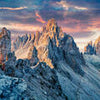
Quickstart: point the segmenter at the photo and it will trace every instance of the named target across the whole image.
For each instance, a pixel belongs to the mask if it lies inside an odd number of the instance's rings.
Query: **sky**
[[[2,27],[5,27],[9,29],[12,33],[12,37],[15,38],[19,35],[22,35],[26,33],[33,33],[38,30],[42,31],[41,30],[41,29],[47,22],[50,18],[55,18],[58,23],[58,25],[62,27],[63,31],[73,36],[76,42],[80,49],[81,51],[87,43],[88,42],[92,40],[93,42],[99,35],[100,37],[100,0],[0,0],[0,29],[2,29]]]

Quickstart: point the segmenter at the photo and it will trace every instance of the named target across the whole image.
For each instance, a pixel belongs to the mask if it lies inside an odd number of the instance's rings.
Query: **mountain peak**
[[[3,27],[1,33],[2,34],[7,33],[8,29],[7,31],[7,28]]]
[[[55,19],[53,18],[51,19],[49,19],[47,25],[48,26],[57,25],[57,23]]]
[[[2,31],[7,30],[7,29],[8,28],[4,27],[3,26]]]
[[[0,33],[0,50],[1,50],[3,57],[4,55],[4,60],[6,60],[6,56],[11,52],[11,34],[9,30],[8,30],[4,27],[3,27]]]
[[[47,24],[44,28],[43,30],[47,32],[52,31],[53,32],[57,32],[58,28],[58,26],[56,21],[53,17],[52,19],[48,20]]]
[[[0,38],[4,37],[5,36],[9,38],[10,38],[11,33],[10,32],[10,31],[6,29],[8,28],[3,27],[0,33]]]

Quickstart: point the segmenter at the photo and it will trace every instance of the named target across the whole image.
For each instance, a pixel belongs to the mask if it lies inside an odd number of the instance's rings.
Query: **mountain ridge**
[[[88,100],[99,100],[100,98],[100,92],[99,94],[100,88],[100,73],[91,63],[86,60],[85,59],[82,53],[80,53],[78,48],[75,42],[74,41],[73,37],[63,32],[62,30],[57,24],[54,19],[50,19],[48,24],[44,27],[42,32],[37,32],[36,36],[35,34],[31,34],[28,39],[24,38],[26,41],[23,40],[23,36],[20,40],[17,45],[19,46],[17,50],[15,50],[15,53],[11,51],[8,55],[8,58],[5,63],[5,67],[4,69],[0,68],[0,70],[1,76],[5,74],[5,78],[4,81],[8,81],[6,76],[10,76],[9,81],[11,81],[17,88],[13,88],[12,84],[9,84],[10,88],[8,88],[8,91],[16,90],[11,92],[12,93],[17,95],[10,95],[9,92],[6,93],[6,97],[5,98],[5,93],[0,92],[0,96],[4,97],[3,98],[3,99],[0,97],[1,100],[5,99],[6,100],[8,95],[10,98],[14,98],[14,100],[18,100],[18,98],[22,99],[33,100],[46,100],[44,99],[53,100]],[[17,81],[18,80],[20,79],[25,81],[13,82],[13,77],[15,77]],[[6,87],[4,83],[4,86],[0,85],[0,88],[3,88],[4,92],[7,89],[2,87]],[[26,87],[20,88],[20,83],[28,87]],[[19,89],[19,94],[17,91],[18,87]],[[28,38],[28,35],[24,36]],[[16,57],[16,53],[17,55],[17,60]],[[0,79],[1,82],[3,80],[1,79]],[[31,36],[32,35],[32,38],[30,38]],[[21,96],[18,95],[21,94]]]

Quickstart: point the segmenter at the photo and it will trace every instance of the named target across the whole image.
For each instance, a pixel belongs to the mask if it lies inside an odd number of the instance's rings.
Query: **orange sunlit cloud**
[[[75,6],[74,8],[78,10],[88,10],[88,8],[82,7]]]
[[[59,21],[59,24],[61,25],[62,22],[62,28],[64,32],[68,32],[68,33],[79,33],[83,31],[91,31],[88,29],[89,26],[88,25],[84,25],[85,24],[80,21],[80,20],[75,20],[75,19],[68,19],[63,21]],[[71,24],[72,26],[67,26]],[[63,25],[63,24],[65,24]],[[65,26],[64,26],[65,25]]]
[[[89,27],[87,27],[87,29],[92,31],[93,29],[93,31],[96,30],[100,30],[100,18],[92,18],[91,21],[91,26]]]
[[[63,21],[58,21],[60,26],[62,27],[64,32],[73,33],[80,33],[81,35],[81,32],[88,32],[96,30],[94,29],[100,30],[100,18],[92,18],[90,22],[89,20],[87,25],[86,22],[80,20],[74,19],[68,18],[70,19],[66,19]],[[70,26],[69,27],[69,25],[70,25]],[[71,27],[71,25],[72,25],[72,26]]]
[[[46,20],[45,22],[41,16],[40,16],[38,12],[35,13],[35,14],[37,18],[36,19],[37,21],[42,23],[46,23]]]
[[[16,8],[4,7],[0,7],[0,9],[12,10],[21,10],[26,8],[28,7],[20,7]]]

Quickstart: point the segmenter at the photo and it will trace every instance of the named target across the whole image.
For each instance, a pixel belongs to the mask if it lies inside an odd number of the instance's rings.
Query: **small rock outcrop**
[[[98,55],[100,55],[100,37],[98,37],[95,42],[94,44],[97,56]]]
[[[4,56],[4,62],[6,60],[6,56],[11,52],[11,34],[9,30],[8,31],[5,27],[1,30],[3,31],[0,33],[0,53],[2,56],[3,58]],[[2,57],[1,59],[3,59]]]
[[[86,54],[90,54],[91,55],[96,54],[95,47],[93,45],[92,41],[90,41],[87,46],[84,47],[84,53]]]
[[[93,44],[92,41],[87,44],[89,45],[85,46],[84,50],[84,54],[87,54],[94,55],[92,54],[96,55],[100,55],[100,37],[98,37]]]

